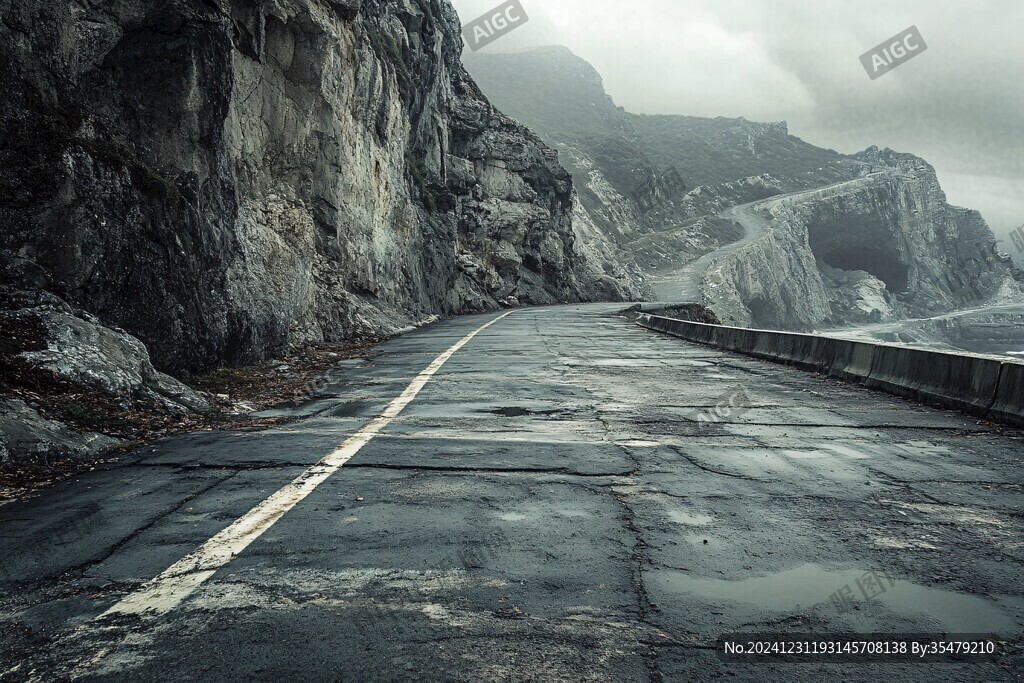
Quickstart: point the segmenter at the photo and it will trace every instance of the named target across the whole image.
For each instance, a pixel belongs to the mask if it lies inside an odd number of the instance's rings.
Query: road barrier
[[[712,325],[641,313],[637,319],[637,325],[690,341],[733,351],[858,383],[896,395],[959,410],[995,421],[1024,426],[1024,364],[996,360],[972,355],[930,351],[886,344],[854,341],[816,335]]]
[[[991,419],[1017,424],[1024,422],[1024,383],[1024,365],[1015,363],[1003,363],[1001,369],[998,388],[996,392],[995,400],[988,413]]]

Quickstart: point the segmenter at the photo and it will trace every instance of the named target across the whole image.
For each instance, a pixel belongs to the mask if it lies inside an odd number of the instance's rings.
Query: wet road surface
[[[162,441],[115,466],[88,472],[27,501],[0,506],[0,653],[4,680],[132,680],[551,681],[826,680],[847,681],[1020,680],[1020,653],[982,664],[806,664],[722,662],[713,647],[722,632],[993,632],[1018,643],[1024,626],[1024,547],[1022,543],[1023,434],[828,379],[644,331],[617,313],[621,306],[598,305],[531,309],[445,321],[378,346],[368,359],[343,363],[320,398],[297,409],[302,419],[267,431],[195,434]],[[242,546],[235,546],[171,605],[145,587],[278,492],[321,471],[314,465],[375,425],[380,427],[355,453]],[[447,359],[397,415],[392,408],[440,354],[494,320]],[[867,576],[884,576],[884,592],[869,597],[860,590]],[[152,610],[100,615],[131,600],[151,603]]]

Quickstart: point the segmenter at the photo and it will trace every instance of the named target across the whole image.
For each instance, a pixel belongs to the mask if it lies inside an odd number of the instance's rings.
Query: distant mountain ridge
[[[511,53],[463,53],[464,64],[492,105],[527,126],[560,152],[560,161],[572,173],[579,200],[594,224],[626,252],[633,253],[650,272],[660,270],[666,257],[695,258],[737,238],[739,229],[710,216],[725,206],[856,177],[860,165],[831,150],[823,150],[789,135],[785,122],[759,123],[739,119],[633,115],[617,105],[605,90],[601,76],[593,66],[564,47],[552,46]],[[664,182],[677,174],[682,183]]]
[[[631,174],[639,184],[650,167],[660,170],[674,166],[685,170],[684,177],[689,187],[735,181],[748,176],[767,173],[783,181],[784,191],[825,184],[856,175],[856,165],[848,163],[848,157],[831,150],[819,148],[789,134],[786,122],[758,123],[741,118],[709,118],[675,115],[636,115],[618,106],[605,91],[602,78],[593,66],[564,47],[554,46],[513,53],[464,53],[463,61],[471,75],[492,103],[551,143],[575,141],[594,152],[594,143],[606,138],[626,143],[632,149],[620,164],[608,168],[608,177],[618,189],[629,191],[632,187],[617,183]],[[752,159],[760,161],[756,167],[750,163]]]
[[[931,165],[916,156],[872,148],[851,156],[820,148],[789,134],[786,122],[759,123],[740,118],[632,114],[619,107],[605,91],[599,72],[565,47],[547,47],[513,53],[463,54],[464,65],[492,104],[530,128],[560,153],[560,160],[572,174],[580,203],[595,225],[658,281],[665,281],[683,265],[735,241],[747,232],[726,208],[837,185],[839,190],[813,194],[809,202],[772,204],[778,213],[756,219],[765,233],[740,250],[714,261],[715,276],[701,282],[701,295],[725,323],[806,329],[825,324],[868,322],[915,315],[928,315],[992,298],[1012,277],[1012,267],[997,251],[991,231],[977,212],[948,205]],[[677,176],[682,182],[663,182]]]

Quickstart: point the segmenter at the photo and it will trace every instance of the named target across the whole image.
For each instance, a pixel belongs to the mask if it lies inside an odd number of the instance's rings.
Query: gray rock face
[[[7,95],[0,106],[4,127],[0,156],[0,269],[8,280],[55,291],[143,340],[162,370],[189,371],[261,358],[291,345],[393,331],[433,315],[459,314],[507,305],[636,296],[636,276],[603,262],[602,236],[573,223],[574,187],[556,155],[527,130],[491,107],[461,67],[458,18],[446,0],[240,0],[209,2],[138,0],[84,6],[71,0],[5,2],[0,27],[0,83]]]
[[[0,312],[0,329],[11,330],[38,329],[38,338],[16,340],[27,348],[14,356],[21,366],[50,375],[53,380],[96,390],[116,400],[141,400],[175,412],[204,411],[210,409],[207,401],[191,389],[175,379],[156,370],[145,347],[140,340],[123,330],[104,326],[95,316],[73,307],[57,297],[44,293],[15,292],[5,294],[5,307]]]
[[[82,434],[71,429],[61,422],[46,419],[21,400],[0,398],[0,467],[5,467],[15,462],[23,462],[34,457],[57,458],[85,457],[100,453],[118,445],[118,440],[99,434],[91,433]]]
[[[1019,292],[1019,274],[1006,256],[997,251],[992,233],[978,212],[948,205],[931,165],[912,155],[871,148],[853,157],[863,164],[862,177],[827,188],[769,199],[751,207],[744,219],[762,222],[765,233],[748,246],[717,261],[702,284],[704,303],[712,308],[726,324],[791,329],[808,329],[825,325],[877,322],[894,318],[927,316],[988,301],[1008,289]]]
[[[97,416],[108,416],[122,410],[142,410],[179,416],[211,409],[206,399],[178,381],[156,370],[143,343],[123,330],[105,327],[94,316],[76,310],[56,296],[43,293],[4,292],[0,318],[0,328],[5,334],[0,364],[3,374],[0,381],[0,452],[0,467],[44,459],[52,463],[56,459],[94,455],[121,443],[115,439],[64,423],[78,411],[96,411]]]

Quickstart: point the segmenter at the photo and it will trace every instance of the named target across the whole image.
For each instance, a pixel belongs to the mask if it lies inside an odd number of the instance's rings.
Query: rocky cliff
[[[636,296],[635,279],[610,258],[604,235],[574,221],[574,186],[554,153],[530,132],[491,107],[462,68],[458,18],[446,0],[130,0],[108,3],[38,0],[0,0],[0,82],[4,90],[0,152],[0,275],[9,286],[49,290],[142,339],[160,369],[184,372],[255,359],[293,345],[394,330],[432,315],[458,314],[508,305]]]
[[[819,186],[857,176],[859,165],[834,151],[816,147],[790,135],[785,122],[759,123],[742,119],[634,115],[617,106],[604,89],[602,78],[593,66],[564,47],[553,46],[512,53],[466,53],[464,63],[485,93],[499,108],[528,126],[559,152],[561,161],[572,173],[582,205],[593,223],[617,246],[618,260],[628,264],[636,262],[649,276],[678,266],[739,238],[743,231],[715,217],[722,208],[779,193]]]
[[[564,47],[554,46],[510,54],[477,52],[463,54],[464,63],[484,92],[498,108],[529,127],[559,152],[560,160],[572,174],[581,206],[589,222],[615,246],[615,259],[633,268],[635,261],[630,243],[638,237],[679,222],[674,214],[673,201],[685,192],[686,186],[682,178],[668,173],[669,167],[659,168],[638,148],[629,114],[618,107],[604,89],[602,78],[593,66]]]
[[[583,206],[596,225],[655,282],[657,292],[691,290],[679,286],[678,275],[700,256],[734,244],[728,256],[715,259],[701,286],[692,290],[728,324],[800,329],[831,325],[863,324],[907,316],[924,316],[981,303],[1016,287],[1010,263],[997,252],[992,233],[976,211],[949,206],[932,168],[916,156],[873,148],[852,156],[817,147],[791,135],[785,122],[758,123],[741,118],[634,115],[614,105],[594,67],[564,48],[550,47],[509,54],[476,54],[466,57],[467,67],[485,92],[499,107],[533,128],[554,147],[573,174]],[[656,179],[678,174],[686,187],[659,188]]]
[[[701,286],[704,300],[726,324],[787,329],[799,329],[927,316],[1006,297],[1008,291],[1021,291],[1018,282],[1022,277],[1005,255],[998,252],[992,232],[977,211],[948,205],[933,168],[917,156],[872,148],[851,157],[862,165],[860,178],[814,190],[777,196],[734,212],[737,219],[762,235],[741,249],[716,261]]]

